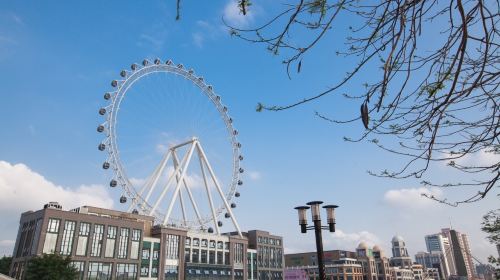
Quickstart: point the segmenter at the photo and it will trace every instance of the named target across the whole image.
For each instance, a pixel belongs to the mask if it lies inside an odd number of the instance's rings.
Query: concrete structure
[[[425,240],[428,252],[435,256],[440,254],[443,256],[443,260],[440,266],[441,273],[441,277],[445,279],[452,275],[456,275],[456,271],[455,264],[453,259],[453,255],[448,237],[440,233],[436,233],[438,234],[433,234],[425,236]],[[436,267],[436,261],[433,261],[434,266],[431,267]]]
[[[363,280],[363,269],[359,261],[353,258],[341,258],[338,260],[333,260],[327,264],[325,264],[325,271],[327,279],[334,280]],[[295,267],[291,266],[287,266],[286,270],[285,279],[298,279],[296,277],[303,277],[305,271],[306,277],[305,279],[316,280],[320,280],[318,267],[316,263],[316,265],[310,265]]]
[[[449,240],[450,244],[450,251],[453,257],[453,261],[455,270],[453,275],[460,277],[465,277],[470,280],[474,279],[476,274],[472,256],[467,235],[461,233],[452,229],[446,228],[441,230],[441,234]]]
[[[412,270],[411,267],[402,268],[400,267],[393,267],[392,270],[393,279],[396,280],[414,280],[414,275]]]
[[[436,251],[432,252],[419,252],[415,255],[415,259],[416,263],[423,265],[427,269],[433,269],[437,270],[440,279],[446,279],[450,275],[447,261],[443,253]]]
[[[31,211],[22,214],[11,267],[10,275],[17,279],[23,279],[26,266],[32,257],[46,253],[55,253],[71,257],[73,264],[80,272],[79,279],[142,279],[146,280],[179,279],[257,279],[256,274],[261,279],[283,279],[283,242],[281,237],[272,235],[264,231],[251,231],[241,236],[231,233],[219,235],[203,232],[195,232],[177,228],[154,226],[154,218],[147,216],[87,206],[64,212],[57,203],[49,203],[41,210],[35,212]],[[258,242],[259,237],[265,237],[266,243]],[[262,260],[261,265],[253,260]]]
[[[393,256],[390,260],[392,266],[404,268],[409,268],[410,270],[412,263],[412,261],[408,253],[404,240],[401,236],[394,236],[391,241],[392,247],[392,256]]]

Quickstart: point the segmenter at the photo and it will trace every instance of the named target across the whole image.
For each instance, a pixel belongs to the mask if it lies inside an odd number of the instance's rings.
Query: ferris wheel
[[[240,177],[244,171],[240,164],[243,158],[240,152],[241,145],[237,138],[238,132],[233,126],[233,120],[228,114],[228,108],[222,104],[220,96],[216,94],[212,86],[207,84],[202,77],[187,69],[181,64],[176,65],[170,60],[163,62],[158,58],[151,61],[144,59],[141,64],[132,64],[129,70],[121,70],[119,79],[110,82],[113,90],[105,93],[104,98],[108,103],[98,110],[104,121],[97,127],[97,131],[105,136],[98,149],[107,153],[107,157],[102,166],[103,169],[112,171],[112,178],[109,184],[111,188],[122,187],[120,203],[129,203],[128,212],[153,216],[156,223],[164,226],[186,228],[220,234],[223,218],[229,219],[241,236],[241,232],[232,209],[236,207],[235,199],[240,196],[238,189],[243,183]]]

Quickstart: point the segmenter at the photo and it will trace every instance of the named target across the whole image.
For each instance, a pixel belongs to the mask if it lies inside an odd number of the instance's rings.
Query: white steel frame
[[[155,59],[154,64],[145,59],[141,66],[133,64],[130,71],[125,70],[121,71],[122,80],[116,80],[111,84],[116,90],[110,93],[110,104],[106,106],[106,120],[102,125],[105,129],[106,139],[101,143],[105,144],[108,155],[107,161],[110,165],[110,169],[114,171],[114,179],[124,189],[123,194],[132,200],[128,210],[132,211],[135,207],[140,213],[154,216],[157,223],[165,225],[182,227],[192,229],[206,229],[206,225],[213,222],[215,230],[219,235],[218,218],[224,210],[229,214],[237,231],[241,235],[240,229],[231,209],[230,204],[237,190],[237,186],[241,183],[240,174],[244,171],[240,166],[240,162],[243,158],[240,153],[240,144],[236,137],[237,133],[232,124],[233,120],[227,114],[228,108],[221,103],[221,97],[216,95],[211,86],[206,84],[202,77],[195,76],[193,70],[186,70],[181,64],[175,65],[169,60],[163,64],[159,59]],[[189,141],[170,148],[152,174],[140,190],[131,183],[121,162],[116,139],[116,124],[121,103],[127,92],[138,80],[147,75],[159,72],[175,74],[190,81],[199,88],[202,93],[213,103],[226,127],[232,149],[232,180],[228,185],[226,193],[223,192],[223,188],[217,180],[214,171],[209,163],[198,139],[194,138]],[[187,169],[195,151],[197,153],[210,207],[210,212],[207,216],[200,212],[189,187],[186,183],[185,178]],[[169,160],[173,161],[174,172],[168,181],[160,196],[152,206],[149,202],[160,177],[164,172]],[[175,177],[176,185],[166,213],[161,213],[157,209],[173,181]],[[196,220],[190,220],[186,215],[184,198],[180,190],[183,186],[186,192],[196,215]],[[217,192],[221,197],[224,205],[214,206],[207,178],[211,178],[216,187]],[[171,217],[172,209],[178,195],[182,213],[182,218]],[[180,162],[176,150],[190,144],[188,152]]]

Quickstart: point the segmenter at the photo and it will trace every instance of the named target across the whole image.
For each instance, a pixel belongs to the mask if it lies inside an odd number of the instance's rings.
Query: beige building
[[[55,253],[71,257],[73,265],[79,270],[79,279],[97,279],[101,280],[124,279],[160,280],[167,279],[219,279],[236,280],[257,279],[252,275],[259,275],[259,279],[273,280],[283,279],[283,239],[264,231],[251,231],[242,235],[229,233],[219,235],[201,231],[190,231],[178,228],[154,226],[154,218],[147,216],[87,206],[81,207],[65,212],[58,203],[48,203],[42,210],[25,212],[21,216],[10,272],[11,276],[17,279],[23,279],[27,264],[32,257],[44,254]],[[261,259],[261,265],[254,265],[253,259]],[[263,238],[259,243],[259,237]]]

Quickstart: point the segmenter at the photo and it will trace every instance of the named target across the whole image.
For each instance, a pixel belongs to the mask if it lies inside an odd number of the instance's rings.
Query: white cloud
[[[336,249],[351,251],[355,251],[360,242],[365,242],[370,247],[377,245],[382,248],[384,248],[383,243],[375,234],[365,230],[357,232],[347,233],[339,229],[337,229],[335,233],[323,233],[323,238],[324,250],[338,250]],[[297,239],[293,240],[288,239],[285,244],[286,245],[285,252],[288,253],[295,253],[311,251],[315,251],[315,244],[313,239]]]
[[[231,0],[225,6],[223,12],[223,17],[226,22],[231,26],[238,27],[244,27],[249,25],[253,21],[255,12],[254,6],[251,6],[247,11],[246,15],[242,14],[238,5],[237,1]]]
[[[113,200],[105,187],[101,185],[81,185],[75,188],[71,188],[59,186],[48,180],[38,173],[32,170],[27,166],[23,164],[13,164],[0,160],[0,225],[4,230],[0,231],[0,255],[6,254],[11,255],[14,245],[13,239],[17,233],[17,226],[21,213],[30,210],[37,210],[42,208],[44,204],[50,201],[56,201],[60,203],[64,209],[70,209],[85,205],[107,208],[113,208]]]
[[[11,164],[4,161],[0,161],[0,198],[0,213],[4,211],[8,211],[20,213],[27,210],[33,210],[41,208],[44,204],[50,201],[58,201],[66,209],[87,205],[109,208],[113,207],[113,200],[104,186],[100,185],[82,185],[76,188],[69,188],[56,185],[32,170],[24,164]]]
[[[437,188],[429,188],[421,187],[419,188],[407,188],[392,190],[387,191],[384,195],[384,201],[388,203],[389,205],[401,208],[418,209],[423,209],[430,206],[438,204],[437,203],[421,195],[424,194],[438,198],[442,195],[442,191]]]
[[[260,180],[262,176],[260,172],[254,171],[250,171],[248,172],[248,176],[251,180],[255,181]]]

